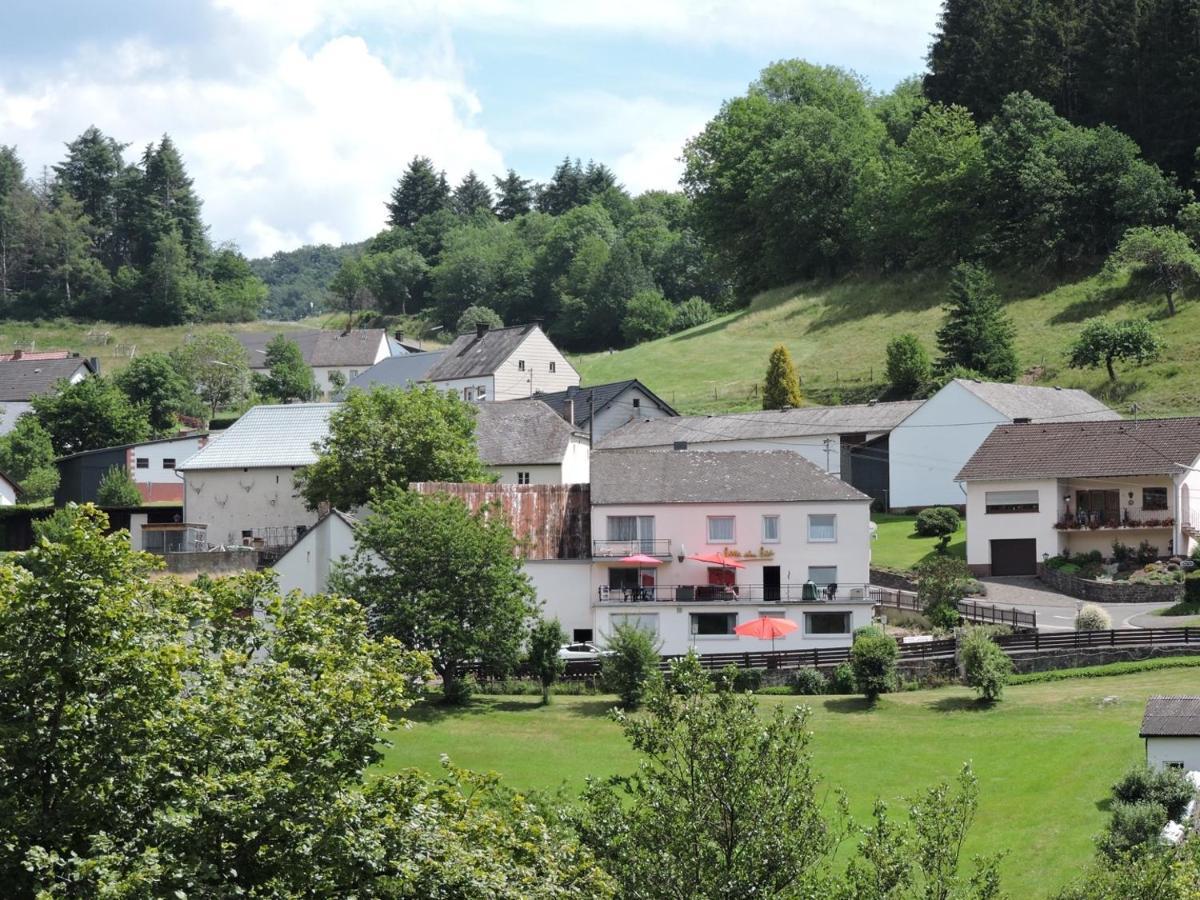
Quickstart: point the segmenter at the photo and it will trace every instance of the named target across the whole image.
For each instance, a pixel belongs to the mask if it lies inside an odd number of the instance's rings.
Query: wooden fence
[[[1017,629],[1036,630],[1036,613],[963,599],[957,605],[958,611],[963,619],[974,624],[1001,624]],[[924,608],[915,592],[885,588],[872,588],[871,596],[879,606],[923,613]]]
[[[996,641],[1009,655],[1047,650],[1080,649],[1114,647],[1141,647],[1200,644],[1200,628],[1176,627],[1170,628],[1135,629],[1019,634],[997,637]]]

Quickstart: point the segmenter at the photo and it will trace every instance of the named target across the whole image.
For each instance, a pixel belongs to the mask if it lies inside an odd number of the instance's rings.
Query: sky
[[[406,0],[5,0],[4,26],[0,35],[0,144],[16,145],[32,176],[63,158],[63,145],[92,124],[129,146],[125,157],[134,160],[147,143],[168,132],[181,149],[215,243],[234,241],[251,258],[312,243],[360,241],[385,225],[384,200],[413,155],[428,155],[454,183],[471,169],[488,179],[512,167],[525,177],[545,181],[564,155],[605,162],[631,192],[677,187],[682,145],[718,111],[722,100],[741,94],[765,64],[793,57],[853,69],[879,92],[922,69],[940,0]]]

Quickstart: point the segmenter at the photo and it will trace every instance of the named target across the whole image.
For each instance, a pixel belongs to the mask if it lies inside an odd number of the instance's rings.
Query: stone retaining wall
[[[1059,651],[1042,650],[1035,653],[1018,654],[1012,657],[1015,671],[1019,673],[1038,672],[1150,659],[1162,657],[1200,655],[1200,646],[1186,646],[1106,647],[1066,649]]]
[[[917,591],[917,583],[905,574],[885,569],[870,568],[869,572],[870,584],[877,586],[898,590]]]
[[[1104,604],[1113,603],[1159,603],[1169,606],[1184,600],[1184,586],[1182,582],[1168,585],[1161,585],[1119,582],[1102,582],[1084,579],[1052,569],[1039,564],[1038,578],[1055,590],[1088,602]]]
[[[257,568],[260,553],[254,550],[236,548],[218,551],[177,552],[165,554],[167,571],[178,574],[199,572],[208,573],[233,573]]]

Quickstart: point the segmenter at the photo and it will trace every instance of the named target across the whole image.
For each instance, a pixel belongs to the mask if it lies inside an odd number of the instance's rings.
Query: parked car
[[[590,642],[580,642],[563,645],[558,652],[558,658],[566,660],[595,660],[609,653],[603,650],[594,643]]]

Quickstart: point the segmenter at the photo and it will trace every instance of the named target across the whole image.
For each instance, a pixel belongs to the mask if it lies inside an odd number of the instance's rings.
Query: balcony
[[[206,551],[209,547],[207,540],[207,526],[187,523],[142,524],[142,549],[146,552],[165,557],[169,553]]]
[[[1160,517],[1148,516],[1140,518],[1108,516],[1085,512],[1062,518],[1054,525],[1056,530],[1067,532],[1152,530],[1157,529],[1172,529],[1175,524],[1175,518],[1165,515]]]
[[[672,556],[670,539],[633,539],[631,540],[593,540],[592,554],[595,559],[619,559],[629,556],[640,554],[662,559],[668,559]]]
[[[719,585],[660,585],[624,588],[603,586],[598,589],[596,602],[603,605],[629,603],[685,603],[702,602],[725,603],[859,603],[872,601],[871,588],[866,584],[820,585],[809,583],[781,585],[741,584],[725,586]]]

